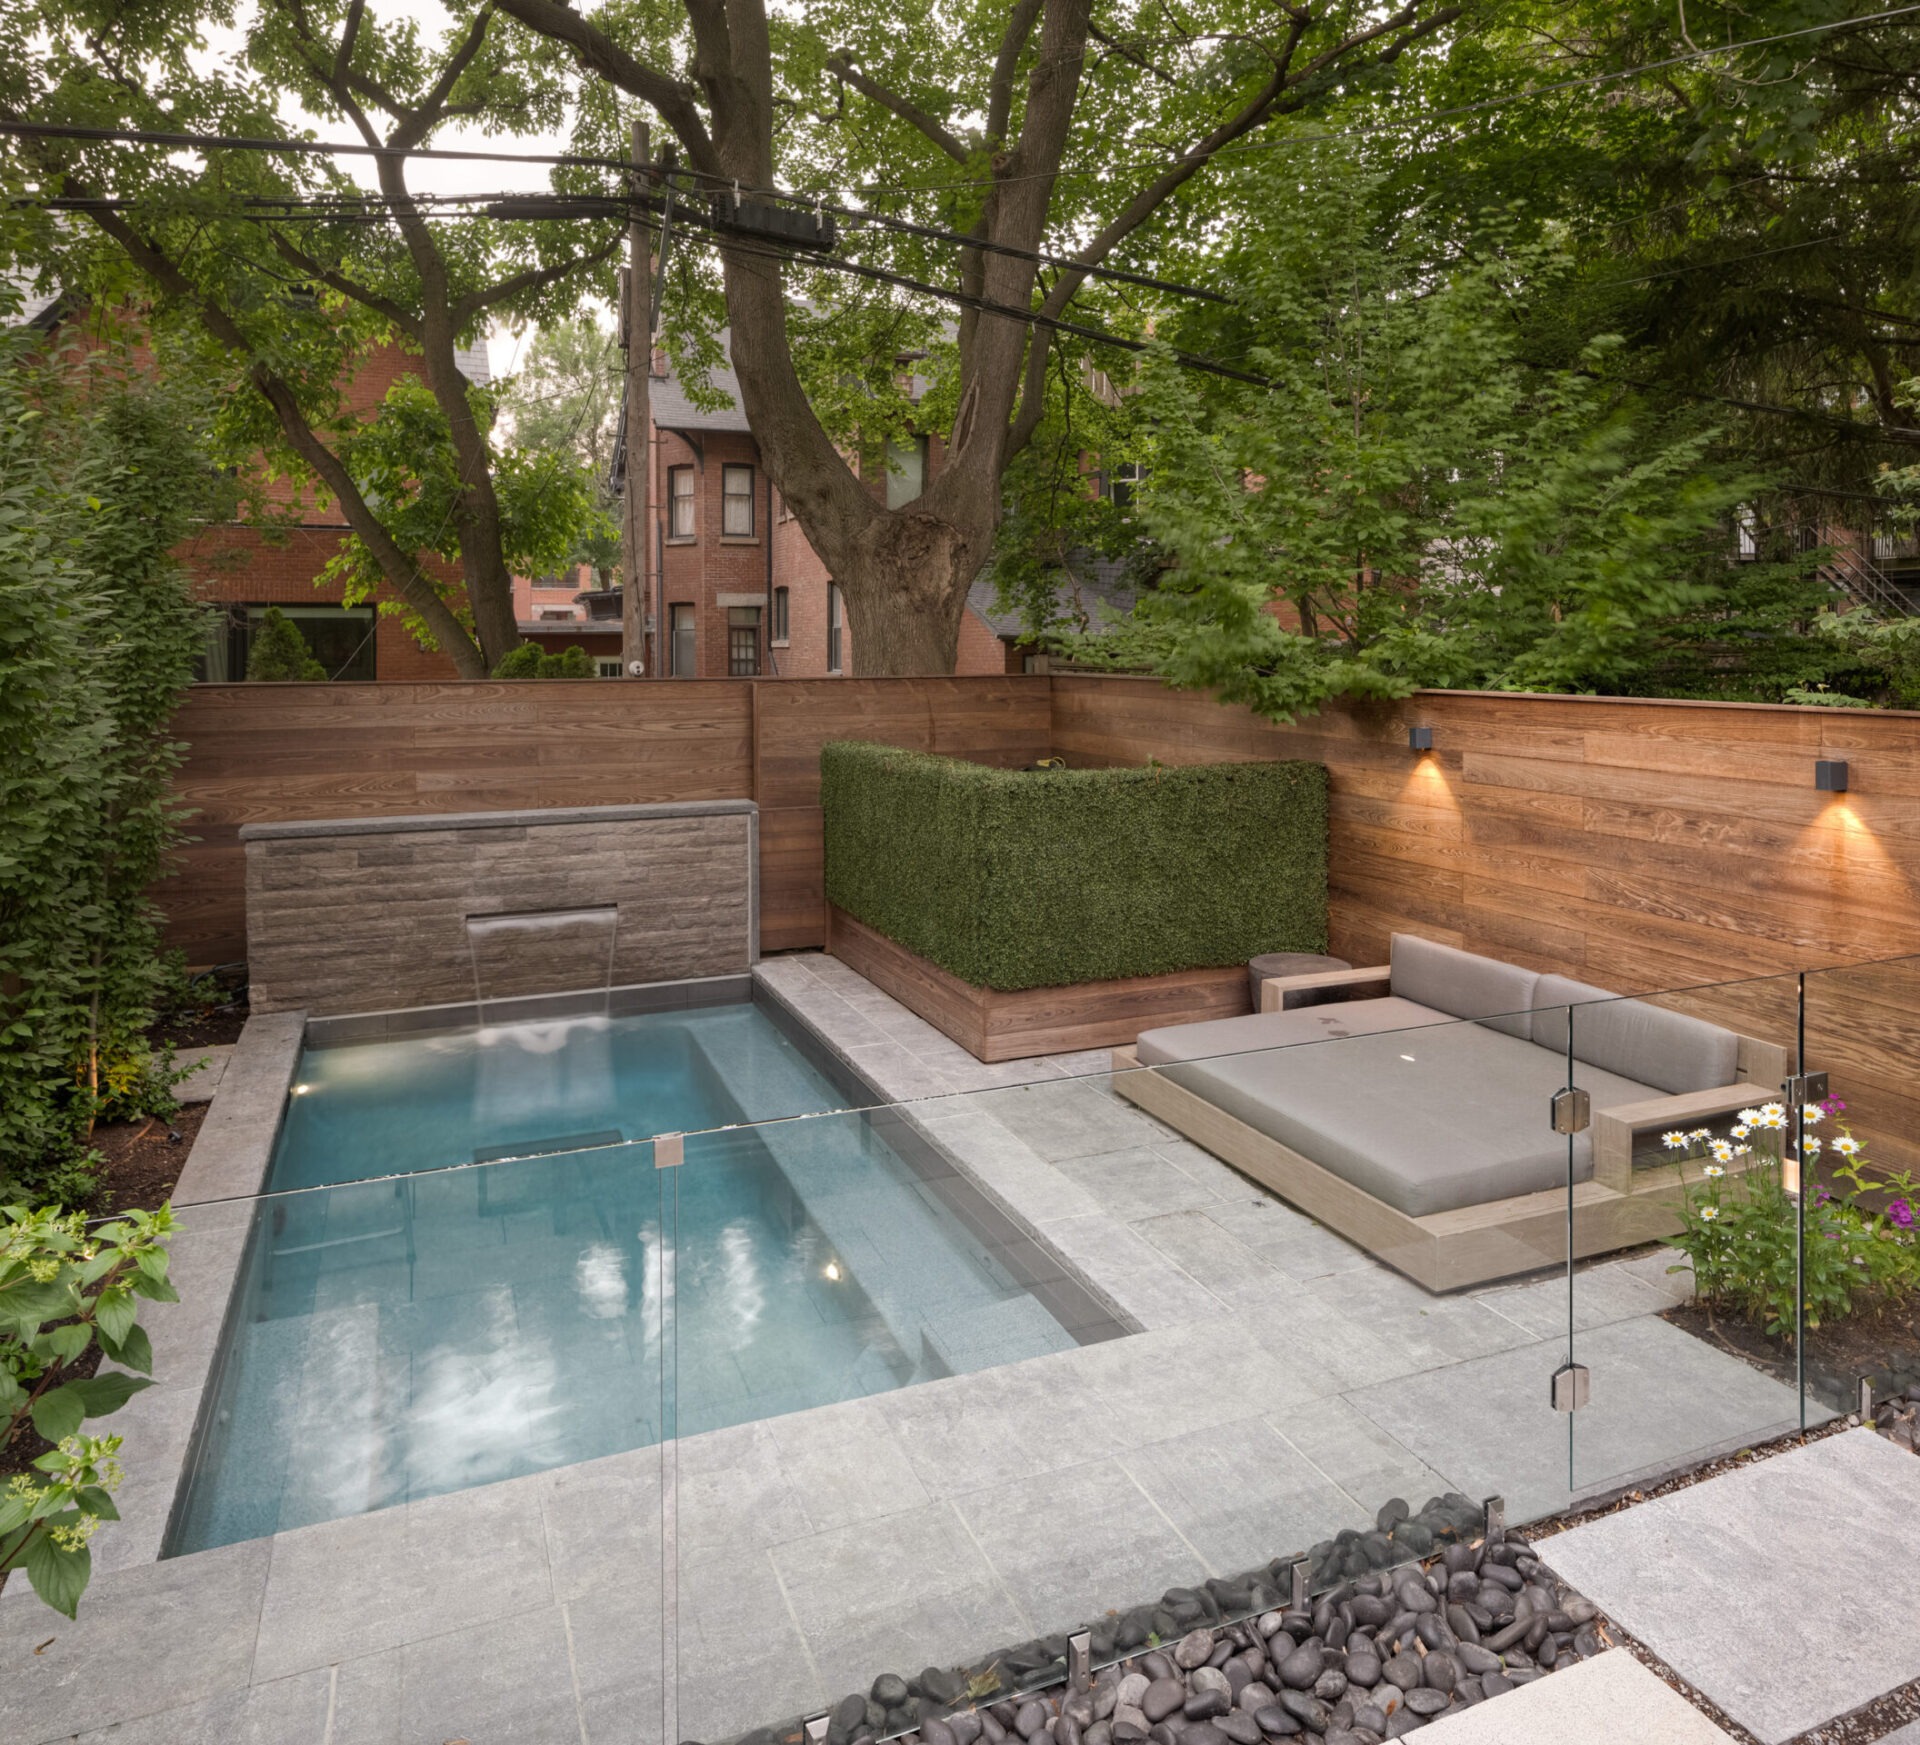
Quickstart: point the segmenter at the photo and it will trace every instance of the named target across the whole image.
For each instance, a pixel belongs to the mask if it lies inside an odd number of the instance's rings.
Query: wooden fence
[[[178,790],[197,813],[181,876],[161,888],[175,940],[197,964],[245,955],[240,824],[250,821],[745,797],[761,806],[763,949],[817,946],[824,941],[818,748],[831,738],[862,737],[1001,765],[1055,753],[1080,766],[1294,757],[1324,761],[1332,775],[1332,948],[1355,961],[1378,961],[1399,929],[1634,993],[1757,977],[1779,978],[1675,1002],[1784,1040],[1796,1003],[1795,970],[1920,952],[1920,715],[1435,691],[1395,705],[1340,706],[1286,729],[1149,680],[1037,675],[961,679],[196,686],[176,723],[190,750]],[[1920,1133],[1920,1106],[1904,1088],[1919,1075],[1920,963],[1809,978],[1809,1061],[1853,1060],[1882,1133]],[[1851,785],[1843,796],[1815,790],[1816,758],[1847,760]],[[1433,728],[1432,752],[1409,751],[1410,725]]]
[[[172,939],[194,964],[236,960],[245,956],[244,868],[237,832],[247,822],[730,798],[753,798],[762,808],[762,943],[770,951],[824,941],[818,754],[826,740],[855,736],[992,763],[1023,763],[1048,753],[1049,679],[1014,676],[921,680],[438,683],[195,686],[174,723],[189,752],[176,789],[194,814],[179,876],[160,887]]]
[[[1052,697],[1054,750],[1079,765],[1298,757],[1325,761],[1331,773],[1330,917],[1333,950],[1359,963],[1383,962],[1389,934],[1402,930],[1626,993],[1687,989],[1660,1002],[1792,1045],[1806,969],[1806,1064],[1830,1068],[1882,1164],[1920,1167],[1920,958],[1853,969],[1823,969],[1920,952],[1920,715],[1849,710],[1433,692],[1391,706],[1341,706],[1286,729],[1145,680],[1056,677]],[[1841,795],[1815,789],[1816,759],[1847,761],[1849,789]],[[1431,727],[1433,750],[1411,752],[1407,729]]]

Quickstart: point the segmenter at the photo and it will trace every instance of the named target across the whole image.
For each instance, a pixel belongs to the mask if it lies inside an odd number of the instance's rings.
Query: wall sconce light
[[[1434,729],[1430,726],[1415,726],[1408,729],[1408,743],[1411,750],[1417,752],[1424,752],[1432,749],[1434,742]]]
[[[1848,791],[1849,766],[1845,760],[1817,760],[1815,768],[1816,790],[1840,793]]]

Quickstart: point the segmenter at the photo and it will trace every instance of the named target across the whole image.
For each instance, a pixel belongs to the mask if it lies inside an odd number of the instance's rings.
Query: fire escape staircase
[[[1856,604],[1889,619],[1920,616],[1920,606],[1871,559],[1846,547],[1835,547],[1829,559],[1820,566],[1819,575]]]

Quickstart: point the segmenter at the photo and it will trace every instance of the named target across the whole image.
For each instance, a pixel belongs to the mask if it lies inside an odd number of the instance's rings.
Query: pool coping
[[[473,829],[632,821],[654,818],[758,814],[757,801],[738,799],[724,799],[580,807],[531,808],[465,813],[434,813],[247,823],[239,827],[239,841],[245,842],[418,832],[422,830]]]
[[[126,1475],[115,1499],[123,1517],[98,1534],[92,1548],[96,1572],[157,1563],[182,1492],[201,1417],[210,1404],[212,1371],[224,1341],[254,1206],[265,1182],[305,1035],[307,1013],[299,1010],[250,1016],[234,1047],[171,1200],[181,1229],[172,1239],[170,1276],[181,1296],[177,1305],[148,1305],[142,1318],[153,1345],[153,1384],[101,1425],[122,1438],[120,1457]]]

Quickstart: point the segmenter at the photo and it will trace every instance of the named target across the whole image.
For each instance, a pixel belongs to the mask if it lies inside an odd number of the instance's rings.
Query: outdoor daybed
[[[1574,1083],[1591,1092],[1592,1126],[1573,1137],[1573,1251],[1577,1258],[1651,1241],[1677,1230],[1683,1166],[1634,1158],[1634,1134],[1685,1128],[1777,1096],[1789,1064],[1786,1050],[1695,1018],[1411,936],[1393,935],[1390,965],[1267,981],[1259,1015],[1143,1031],[1134,1048],[1114,1050],[1114,1089],[1241,1171],[1431,1290],[1455,1289],[1566,1261],[1568,1244],[1568,1138],[1552,1130],[1550,1100],[1567,1082],[1570,1008]],[[1289,1001],[1373,988],[1377,996],[1289,1008]]]

